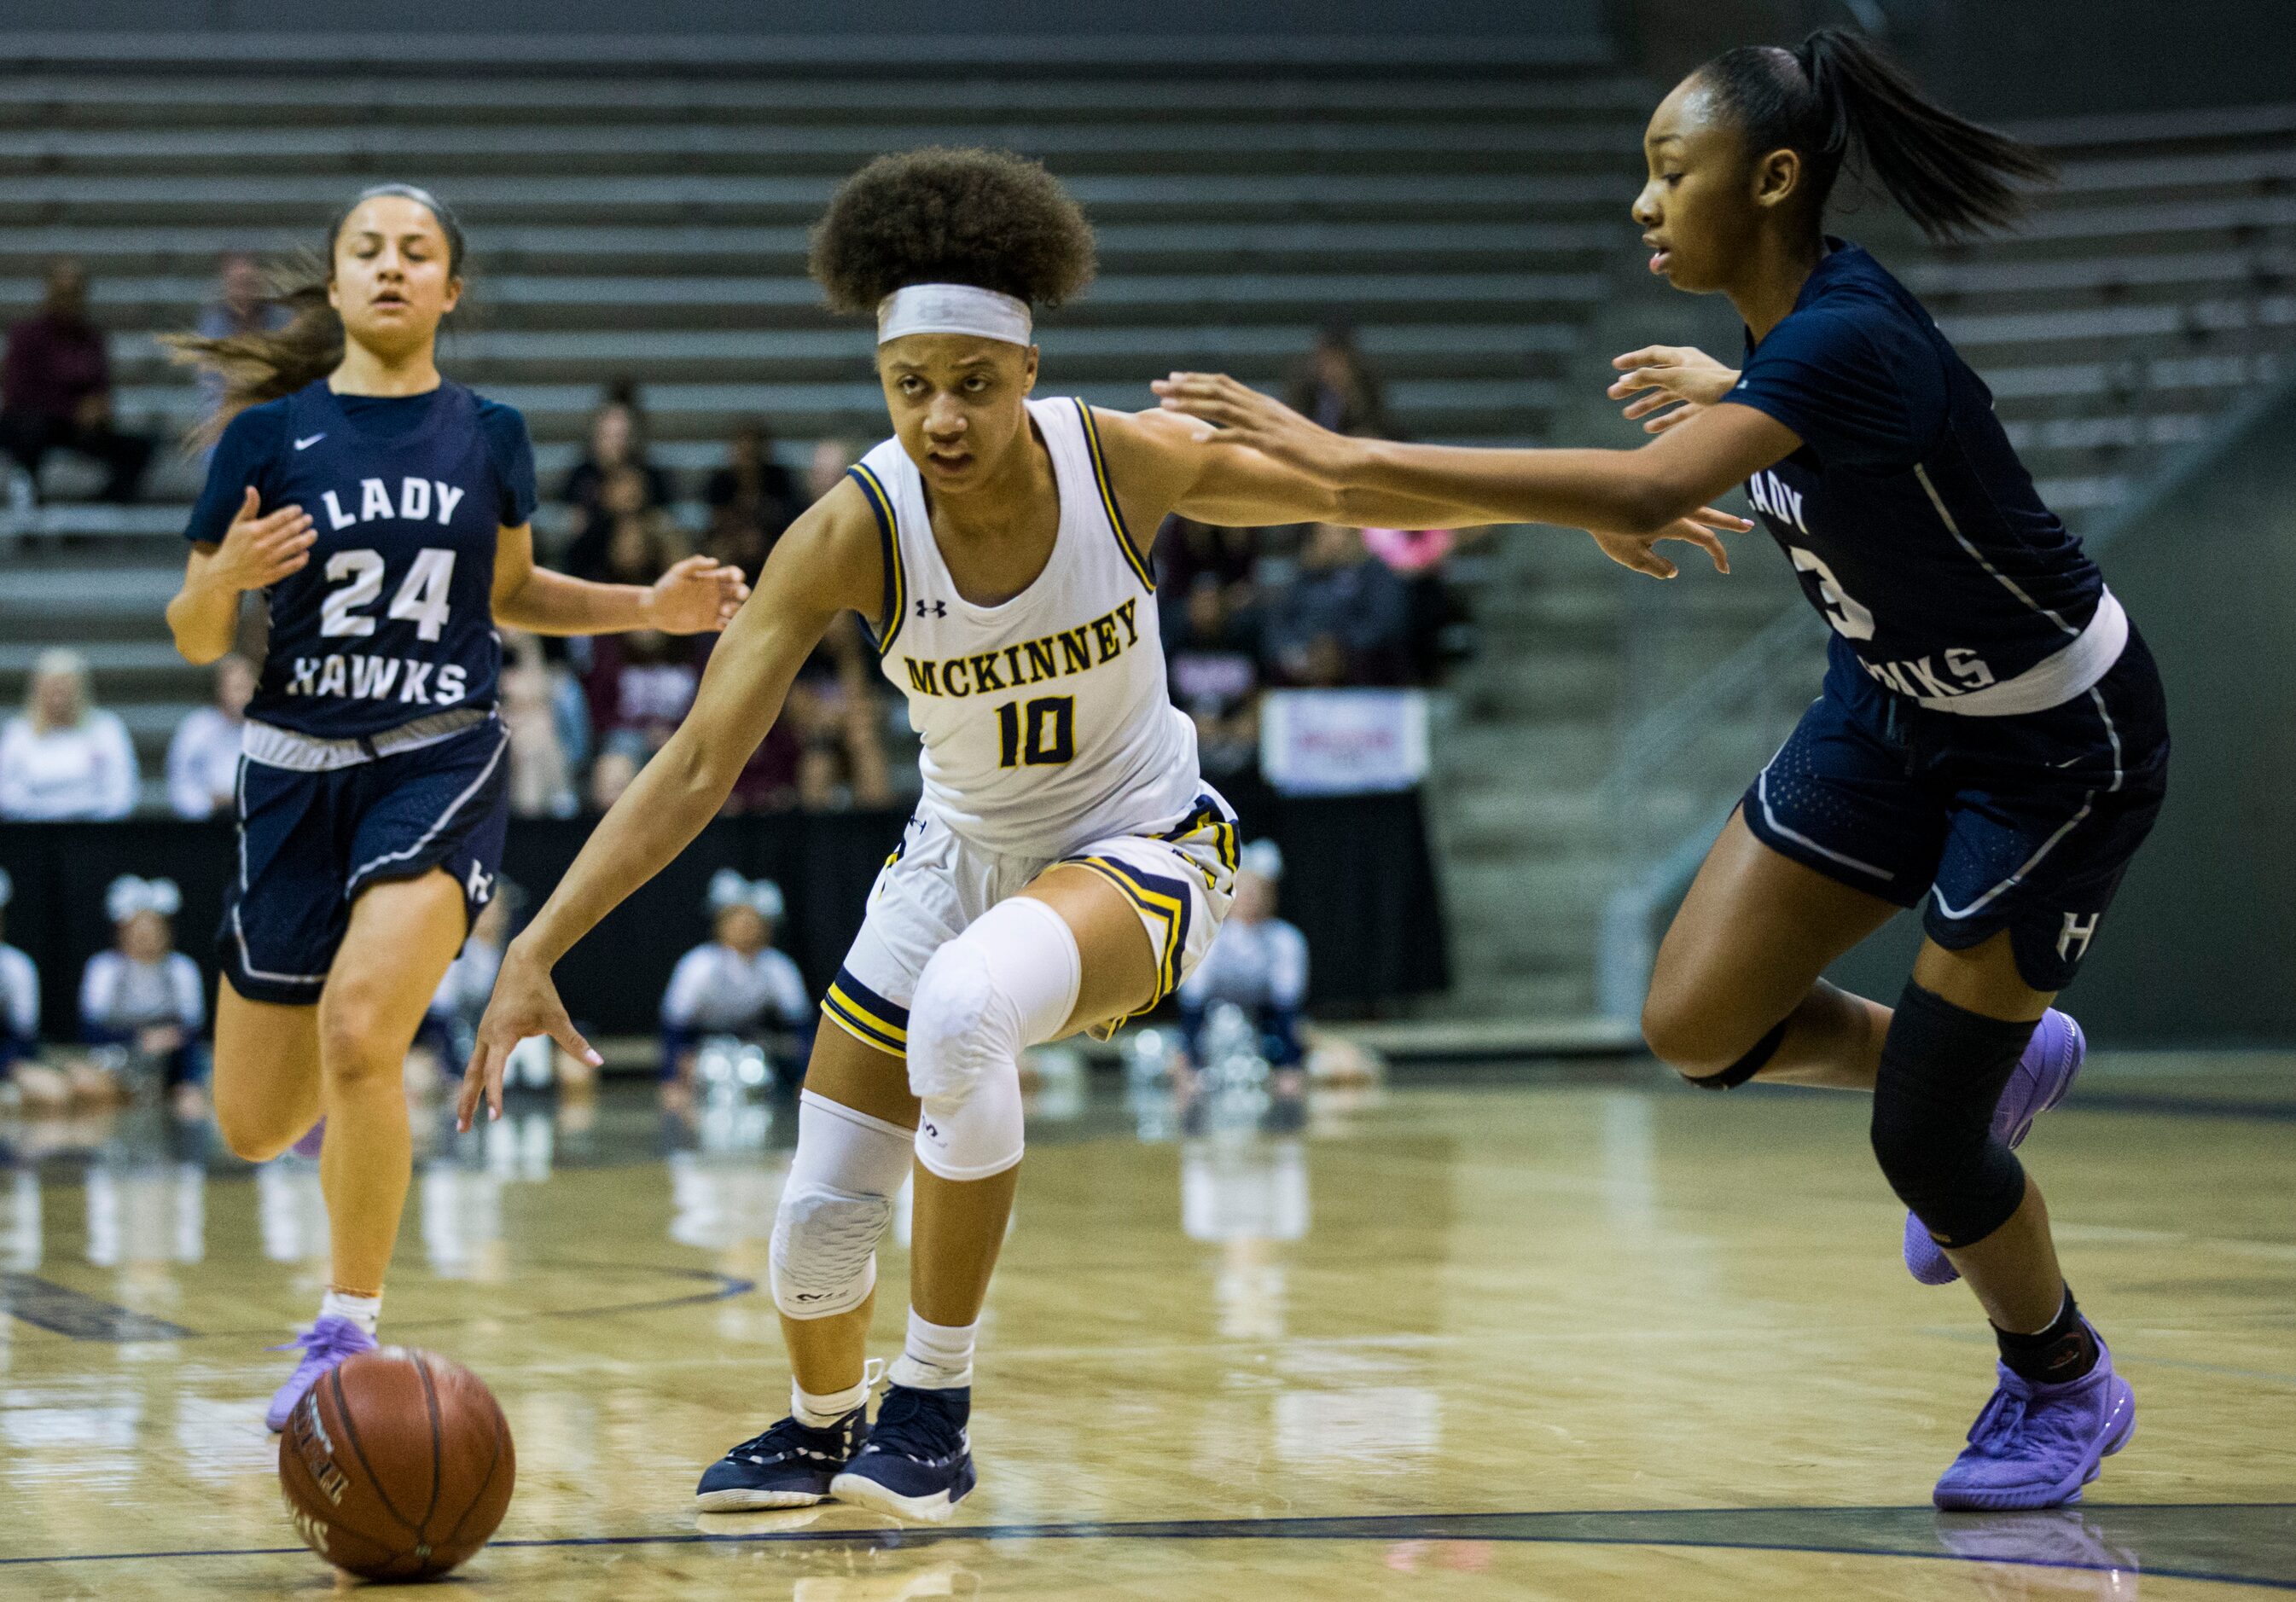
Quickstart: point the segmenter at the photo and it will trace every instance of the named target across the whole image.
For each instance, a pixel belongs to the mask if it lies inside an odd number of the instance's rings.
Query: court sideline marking
[[[2209,1513],[2284,1515],[2296,1510],[2296,1502],[2124,1505],[2019,1516],[1968,1516],[1943,1524],[1930,1508],[1716,1508],[1371,1516],[1054,1524],[726,1533],[701,1532],[506,1540],[489,1543],[501,1550],[647,1546],[858,1545],[896,1549],[961,1541],[1050,1540],[1268,1540],[1480,1541],[1585,1546],[1710,1549],[1933,1560],[2089,1573],[2131,1571],[2163,1578],[2296,1591],[2296,1547],[2280,1555],[2291,1565],[2283,1573],[2244,1573],[2194,1565],[2148,1563],[2135,1550],[2115,1553],[2105,1546],[2109,1533],[2090,1528],[2089,1519],[2159,1523],[2171,1516]],[[1889,1533],[1900,1543],[1841,1544],[1840,1541],[1729,1538],[1723,1533],[1669,1535],[1660,1522],[1839,1523],[1859,1517],[1898,1527]],[[0,1567],[304,1555],[301,1546],[34,1556],[0,1558]],[[2021,1556],[2005,1548],[2015,1540],[2054,1533],[2087,1542],[2095,1558]],[[1941,1542],[1951,1533],[1994,1539],[2005,1549],[1959,1551],[1901,1544],[1923,1527]]]

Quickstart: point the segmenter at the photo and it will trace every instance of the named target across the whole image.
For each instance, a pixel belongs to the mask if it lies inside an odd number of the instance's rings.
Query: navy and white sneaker
[[[915,1389],[895,1384],[888,1389],[865,1443],[831,1481],[829,1491],[837,1500],[893,1516],[937,1523],[946,1522],[978,1482],[969,1450],[970,1388]]]
[[[832,1481],[871,1436],[865,1409],[857,1406],[826,1428],[815,1428],[786,1416],[764,1433],[737,1445],[706,1470],[696,1489],[699,1511],[717,1513],[813,1506],[831,1497]]]

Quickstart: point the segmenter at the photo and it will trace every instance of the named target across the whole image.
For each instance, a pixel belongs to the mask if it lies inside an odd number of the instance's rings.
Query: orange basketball
[[[516,1460],[509,1426],[489,1389],[469,1369],[433,1353],[387,1345],[353,1357],[323,1377],[296,1406],[281,1437],[279,1472],[288,1513],[301,1538],[327,1562],[365,1579],[402,1581],[432,1578],[451,1571],[481,1548],[497,1528],[512,1493]]]

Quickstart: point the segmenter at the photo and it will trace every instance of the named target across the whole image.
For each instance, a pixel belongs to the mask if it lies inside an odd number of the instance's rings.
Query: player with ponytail
[[[2010,1149],[2069,1089],[2086,1050],[2079,1027],[2049,1003],[2074,976],[2164,795],[2169,740],[2161,680],[2148,650],[2093,562],[2038,495],[1993,412],[1990,394],[1914,297],[1868,253],[1824,231],[1828,197],[1854,162],[1932,239],[1956,240],[2008,224],[2049,167],[2036,151],[1940,108],[1866,39],[1827,29],[1792,47],[1744,46],[1711,60],[1671,90],[1645,130],[1648,181],[1632,208],[1656,273],[1682,290],[1726,295],[1746,325],[1745,356],[1734,369],[1694,349],[1654,346],[1618,357],[1612,394],[1653,437],[1639,449],[1473,450],[1341,439],[1222,376],[1177,374],[1158,388],[1165,401],[1339,488],[1438,499],[1461,521],[1488,518],[1647,530],[1742,482],[1833,633],[1823,694],[1743,797],[1705,861],[1660,951],[1643,1019],[1650,1046],[1693,1083],[1719,1091],[1753,1079],[1870,1091],[1873,1149],[1908,1213],[1902,1255],[1917,1280],[1967,1279],[1998,1336],[1998,1389],[1934,1493],[1941,1508],[2029,1508],[2070,1501],[2133,1429],[2133,1396],[2061,1275],[2042,1197]],[[1928,936],[1895,1008],[1841,992],[1819,976],[1900,910],[1919,906]]]
[[[217,1125],[235,1154],[252,1162],[277,1157],[325,1119],[320,1165],[332,1249],[329,1288],[267,1418],[275,1431],[320,1373],[373,1343],[384,1279],[409,1180],[411,1148],[401,1067],[430,1000],[496,885],[507,810],[504,727],[496,713],[500,622],[543,633],[719,629],[747,593],[736,570],[689,558],[650,587],[587,584],[535,567],[529,519],[537,498],[531,449],[521,414],[441,377],[435,363],[436,333],[463,290],[464,236],[448,208],[424,190],[389,184],[365,191],[334,218],[315,270],[279,298],[293,315],[279,331],[173,341],[180,355],[221,377],[225,393],[206,483],[185,532],[192,551],[167,618],[183,656],[207,664],[234,648],[244,595],[260,593],[268,625],[266,658],[248,715],[237,789],[238,849],[221,930],[213,1086]]]

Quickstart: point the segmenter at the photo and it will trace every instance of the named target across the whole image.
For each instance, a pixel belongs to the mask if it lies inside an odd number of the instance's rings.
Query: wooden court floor
[[[1899,1216],[1870,1165],[1858,1099],[1811,1091],[1699,1096],[1650,1068],[1495,1074],[1320,1103],[1299,1134],[1262,1133],[1250,1102],[1225,1104],[1191,1134],[1162,1099],[1070,1090],[1042,1099],[978,1369],[973,1438],[983,1483],[950,1527],[906,1530],[849,1510],[699,1518],[689,1496],[707,1461],[783,1410],[787,1385],[764,1281],[766,1243],[792,1122],[787,1107],[713,1108],[688,1125],[619,1091],[586,1110],[533,1105],[467,1141],[427,1131],[389,1302],[385,1335],[468,1361],[495,1385],[517,1434],[520,1485],[502,1533],[446,1593],[466,1598],[627,1598],[716,1594],[810,1602],[928,1598],[2219,1598],[2296,1590],[2296,1058],[2103,1058],[2025,1148],[2052,1201],[2070,1277],[2137,1390],[2139,1429],[2080,1508],[2037,1515],[1937,1516],[1926,1497],[1990,1386],[1990,1345],[1965,1292],[1915,1287],[1896,1262]],[[132,1122],[106,1128],[0,1128],[0,1598],[316,1598],[334,1583],[282,1516],[261,1410],[283,1360],[264,1351],[316,1304],[323,1228],[314,1170],[289,1160],[255,1172],[215,1155],[202,1134]],[[902,1312],[897,1293],[878,1307],[887,1356]],[[898,1291],[906,1254],[894,1244],[881,1278]]]

